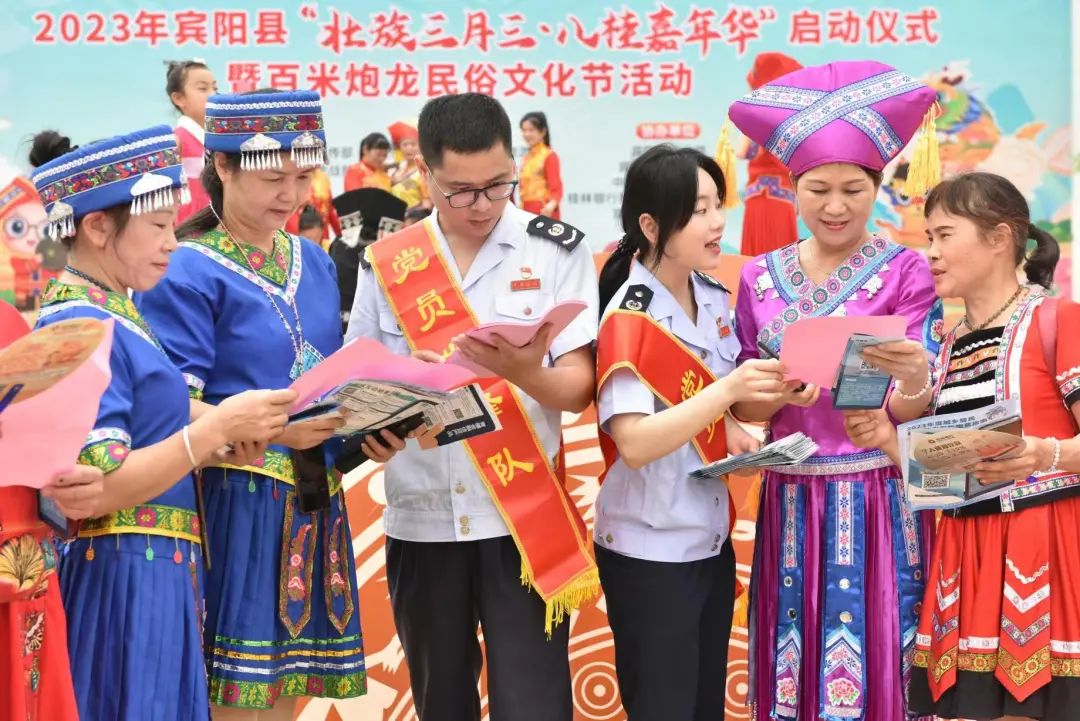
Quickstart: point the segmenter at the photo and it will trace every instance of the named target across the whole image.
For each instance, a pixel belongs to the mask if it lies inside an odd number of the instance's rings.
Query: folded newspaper
[[[711,479],[740,470],[756,468],[766,468],[801,464],[818,450],[817,444],[801,432],[797,432],[766,445],[757,451],[740,454],[710,464],[692,472],[690,476],[701,479]]]
[[[290,417],[290,423],[321,417],[345,409],[347,413],[345,425],[336,431],[336,435],[346,437],[392,427],[402,430],[421,426],[443,426],[445,430],[437,437],[441,445],[501,429],[501,425],[478,385],[474,384],[448,392],[443,392],[399,382],[364,380],[353,380],[337,388],[320,402]]]
[[[912,421],[898,427],[899,454],[903,462],[902,471],[909,503],[916,509],[939,509],[959,507],[999,496],[1013,485],[1013,480],[982,484],[968,471],[980,462],[1015,457],[1023,452],[1026,444],[1022,436],[1019,401],[1009,400],[972,411],[933,416]]]

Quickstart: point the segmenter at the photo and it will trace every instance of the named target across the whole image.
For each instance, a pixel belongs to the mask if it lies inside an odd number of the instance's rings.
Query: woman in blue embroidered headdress
[[[80,316],[114,320],[110,384],[100,402],[97,421],[79,460],[107,474],[96,517],[82,522],[60,563],[61,590],[67,614],[72,677],[83,721],[205,721],[210,715],[201,644],[202,590],[201,526],[191,471],[232,443],[265,442],[282,430],[296,393],[289,391],[250,392],[230,399],[193,420],[184,380],[128,297],[128,290],[149,290],[163,275],[177,243],[172,228],[178,204],[187,199],[176,138],[167,126],[158,126],[72,150],[64,137],[48,132],[37,136],[32,156],[41,163],[32,178],[49,214],[51,233],[69,245],[69,265],[45,290],[38,325],[45,325]]]
[[[177,228],[181,243],[164,281],[135,300],[186,379],[192,397],[210,405],[249,387],[287,387],[302,373],[338,349],[342,342],[337,277],[332,261],[319,246],[280,229],[309,194],[312,170],[324,162],[325,139],[319,96],[311,92],[213,95],[207,105],[206,148],[211,153],[201,178],[212,204]],[[271,707],[275,717],[291,718],[293,703],[276,703],[279,696],[356,697],[366,692],[366,679],[350,531],[339,474],[333,473],[333,433],[344,421],[334,417],[291,425],[253,464],[220,464],[203,472],[211,562],[207,579],[206,653],[215,719],[266,718]],[[388,435],[384,444],[365,440],[367,457],[384,462],[404,443]],[[309,505],[304,488],[311,486],[322,499]]]
[[[920,522],[907,508],[899,488],[899,473],[881,451],[869,453],[853,447],[829,395],[811,387],[799,393],[797,381],[784,403],[736,405],[735,412],[748,420],[768,421],[773,439],[801,430],[814,439],[820,450],[803,465],[771,470],[763,478],[751,582],[751,699],[759,719],[904,721],[906,680],[909,674],[917,614],[925,574]],[[927,261],[918,253],[871,234],[867,227],[883,168],[914,135],[936,95],[925,84],[884,64],[868,62],[842,62],[794,71],[760,87],[731,106],[730,118],[744,133],[782,161],[791,171],[799,212],[811,236],[755,259],[743,268],[735,326],[742,345],[740,361],[780,351],[787,327],[806,317],[904,315],[907,340],[886,344],[886,357],[874,360],[898,380],[888,403],[893,415],[906,421],[921,411],[920,401],[930,392],[927,349],[935,344],[932,331],[941,318]]]

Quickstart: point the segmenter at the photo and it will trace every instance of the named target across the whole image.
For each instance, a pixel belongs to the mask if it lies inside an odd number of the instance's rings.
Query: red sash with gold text
[[[610,374],[620,368],[628,368],[669,408],[697,394],[716,380],[715,374],[687,346],[643,312],[618,309],[609,314],[604,320],[599,332],[597,365],[598,389],[602,386]],[[727,454],[725,429],[722,416],[700,432],[691,442],[704,464],[708,464],[725,458]],[[606,468],[610,468],[616,453],[614,443],[606,433],[600,433]]]
[[[597,349],[597,389],[601,387],[611,373],[620,368],[628,368],[669,408],[697,394],[717,379],[712,372],[693,351],[644,312],[617,309],[605,318],[600,328]],[[728,457],[723,416],[701,431],[691,442],[705,465]],[[615,442],[601,429],[598,434],[605,465],[601,482],[617,456]],[[728,493],[729,528],[734,529],[736,515],[733,497]]]
[[[583,521],[538,438],[515,388],[504,379],[486,379],[479,382],[501,421],[502,430],[461,441],[511,533],[522,558],[522,583],[534,587],[547,605],[545,629],[549,632],[572,610],[599,591],[599,579]],[[435,241],[430,219],[423,221],[368,246],[372,268],[411,349],[433,351],[448,356],[452,338],[479,324]]]

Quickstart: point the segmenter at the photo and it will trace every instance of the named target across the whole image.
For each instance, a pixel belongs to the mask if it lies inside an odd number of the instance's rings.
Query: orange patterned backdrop
[[[412,721],[416,720],[402,649],[394,631],[385,576],[382,513],[384,497],[382,468],[368,463],[346,478],[346,496],[353,532],[367,660],[369,689],[367,697],[344,701],[314,700],[299,713],[299,721]],[[570,652],[576,721],[620,721],[625,719],[616,684],[612,635],[606,620],[605,601],[602,597],[572,616]],[[599,486],[597,478],[602,466],[593,409],[579,416],[566,415],[564,437],[567,453],[568,487],[590,528],[593,520],[592,510]],[[756,492],[748,493],[756,478],[733,477],[731,483],[739,517],[733,533],[738,560],[738,574],[743,583],[748,583],[753,538]],[[727,695],[727,721],[750,719],[744,704],[748,666],[746,662],[747,632],[744,625],[732,630]],[[486,714],[486,688],[480,689]]]
[[[341,701],[322,699],[309,701],[298,714],[299,721],[416,721],[403,652],[395,634],[386,581],[382,516],[384,497],[382,468],[370,462],[345,478],[347,504],[353,535],[368,672],[369,693],[364,698]],[[571,617],[570,657],[576,721],[623,721],[626,717],[621,706],[616,681],[612,635],[607,623],[605,601],[602,596]],[[564,441],[566,449],[567,486],[591,530],[602,462],[597,436],[595,411],[590,408],[585,414],[564,416]],[[730,481],[739,519],[733,530],[740,580],[748,585],[756,510],[756,477],[733,477]],[[732,631],[728,677],[725,682],[727,687],[727,721],[750,719],[744,704],[747,687],[747,631],[744,618]],[[718,278],[731,290],[737,289],[738,274],[746,259],[739,256],[725,256]],[[480,690],[486,715],[486,688]],[[598,267],[606,256],[596,256]]]

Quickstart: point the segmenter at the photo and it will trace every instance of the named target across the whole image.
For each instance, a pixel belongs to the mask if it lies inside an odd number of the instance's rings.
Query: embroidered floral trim
[[[1059,384],[1059,391],[1062,398],[1068,400],[1070,396],[1080,390],[1080,376]]]
[[[778,352],[780,343],[787,327],[804,318],[846,315],[845,302],[862,288],[872,295],[880,286],[870,281],[874,276],[887,270],[889,261],[904,251],[903,247],[877,236],[873,237],[832,272],[820,285],[815,285],[804,272],[799,262],[799,243],[794,243],[768,254],[765,259],[767,272],[778,296],[789,305],[759,331],[758,340]],[[755,286],[761,296],[761,288]]]
[[[842,456],[825,456],[811,459],[805,463],[797,465],[770,468],[768,472],[784,475],[811,475],[818,476],[851,474],[888,467],[893,464],[886,455],[878,450],[864,453]]]
[[[239,471],[245,471],[275,479],[291,486],[295,486],[295,471],[291,457],[287,454],[270,448],[254,465],[241,467],[227,464],[221,464],[215,467]],[[341,476],[329,468],[327,472],[330,494],[334,496],[341,490],[342,480]]]
[[[43,647],[46,619],[43,611],[31,611],[26,614],[22,621],[23,646],[24,666],[29,669],[26,678],[28,691],[33,694],[37,694],[40,687],[40,653]],[[28,658],[30,663],[25,663]],[[34,717],[32,713],[30,719]]]
[[[200,237],[185,240],[179,245],[195,250],[271,293],[287,299],[293,298],[298,287],[302,271],[301,248],[298,240],[283,232],[275,239],[270,260],[258,249],[248,246],[244,248],[256,272],[251,270],[233,241],[223,232],[214,230]]]
[[[956,384],[972,380],[984,375],[991,376],[996,372],[997,366],[996,357],[985,361],[973,367],[958,371],[951,371],[946,378],[946,384]]]
[[[99,468],[105,474],[111,473],[120,467],[130,453],[130,440],[107,439],[87,444],[79,454],[78,463]]]
[[[95,287],[64,284],[54,279],[49,281],[42,296],[42,305],[39,316],[44,318],[72,307],[87,307],[103,311],[114,317],[119,323],[164,353],[161,345],[126,293],[107,292]]]
[[[311,591],[319,514],[310,514],[311,522],[302,524],[293,532],[295,516],[295,495],[290,492],[285,499],[285,510],[282,528],[282,547],[279,578],[278,609],[279,619],[293,639],[297,638],[311,618]],[[299,613],[294,613],[291,606],[300,602]]]
[[[292,674],[281,676],[274,682],[229,681],[214,677],[210,679],[209,690],[211,703],[231,707],[266,709],[273,707],[279,697],[309,696],[321,698],[346,699],[364,695],[367,690],[366,673],[362,671],[357,673],[344,675]]]
[[[348,570],[347,555],[350,551],[347,539],[343,533],[343,517],[339,516],[335,521],[325,543],[326,555],[324,562],[324,598],[329,619],[339,634],[344,634],[347,626],[354,612],[354,607],[349,580],[351,576]],[[335,609],[335,604],[338,599],[342,600],[344,606],[343,613],[338,614]]]
[[[860,688],[847,678],[839,678],[827,683],[826,689],[826,693],[830,706],[837,707],[850,707],[854,706],[858,703],[860,696]],[[840,708],[834,708],[826,711],[832,714],[836,715],[844,709]]]
[[[21,534],[0,544],[0,603],[33,598],[45,591],[45,583],[56,567],[56,559],[55,550],[48,539],[39,540],[32,534]]]
[[[87,169],[60,179],[46,186],[39,191],[43,203],[47,205],[104,185],[137,177],[149,172],[179,165],[180,161],[178,150],[174,147],[154,151],[138,157],[128,158]]]
[[[990,361],[996,361],[998,354],[997,342],[995,342],[995,346],[991,348],[983,348],[982,350],[972,351],[966,355],[960,355],[967,351],[960,349],[954,349],[954,353],[961,356],[956,358],[951,359],[948,365],[948,373],[951,374]]]
[[[201,544],[201,527],[198,513],[194,510],[156,504],[143,504],[98,518],[83,521],[79,530],[79,537],[95,537],[104,535],[135,533],[171,537]]]
[[[272,115],[236,117],[208,117],[209,125],[206,133],[217,135],[240,135],[244,134],[319,131],[324,129],[322,114],[274,114]]]
[[[811,93],[800,93],[797,97],[785,97],[786,102],[803,102],[810,100],[801,110],[784,120],[765,143],[765,147],[783,162],[787,163],[803,141],[813,133],[838,119],[844,119],[859,129],[877,148],[883,160],[888,160],[902,149],[903,144],[887,122],[870,107],[874,104],[901,95],[921,87],[920,81],[898,71],[890,71],[812,98]],[[774,104],[762,90],[772,90],[767,87],[752,92],[744,102],[767,105]]]

